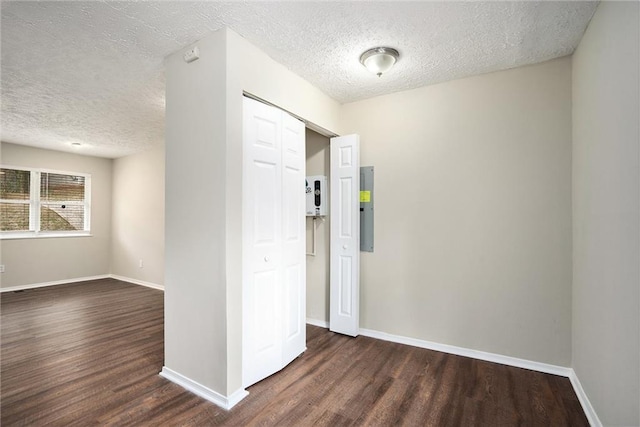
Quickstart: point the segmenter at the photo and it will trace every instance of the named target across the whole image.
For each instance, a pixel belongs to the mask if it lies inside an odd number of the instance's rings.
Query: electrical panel
[[[327,200],[327,176],[306,176],[306,216],[326,216],[328,211]]]
[[[374,246],[374,189],[373,185],[374,171],[374,166],[366,166],[360,168],[360,250],[364,252],[373,252]]]

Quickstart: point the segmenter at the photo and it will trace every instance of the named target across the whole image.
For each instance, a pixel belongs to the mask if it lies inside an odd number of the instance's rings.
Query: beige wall
[[[573,360],[572,365],[601,422],[610,426],[640,426],[639,404],[640,400],[640,204],[639,59],[639,4],[635,2],[601,2],[573,58]]]
[[[306,272],[307,284],[307,299],[306,306],[308,319],[325,322],[329,320],[329,282],[330,216],[326,215],[323,219],[316,219],[316,256],[307,256]],[[325,175],[329,180],[330,170],[330,159],[329,138],[307,129],[306,134],[306,175]],[[307,217],[306,225],[307,253],[311,253],[313,248],[312,239],[313,220]]]
[[[571,357],[571,65],[569,57],[546,63],[458,80],[344,105],[341,119],[345,132],[361,134],[361,165],[374,165],[376,172],[375,253],[361,253],[361,327],[369,329],[568,367]]]
[[[111,274],[158,285],[164,285],[164,159],[165,153],[164,148],[158,148],[153,150],[113,160],[113,197],[111,253]],[[139,260],[143,260],[143,268],[139,267]]]
[[[108,159],[78,155],[11,144],[2,142],[1,147],[1,163],[7,165],[40,168],[91,174],[92,181],[91,237],[40,238],[0,240],[2,259],[1,263],[5,265],[5,272],[0,275],[0,286],[7,287],[26,285],[110,274],[111,187],[112,183],[112,161]]]
[[[162,230],[164,197],[157,183],[164,175],[163,149],[112,161],[2,143],[2,163],[92,173],[93,182],[92,238],[2,240],[2,287],[112,273],[165,286],[165,365],[227,397],[241,386],[241,179],[242,91],[251,93],[329,130],[362,135],[361,163],[376,166],[375,253],[361,253],[361,327],[380,331],[564,366],[572,365],[605,425],[638,424],[638,321],[638,214],[638,4],[601,4],[573,60],[573,241],[571,217],[571,59],[565,58],[541,64],[449,82],[341,106],[231,31],[222,30],[196,43],[202,57],[191,65],[182,62],[182,51],[167,58],[166,224]],[[318,257],[308,259],[307,318],[328,320],[328,223],[318,225]],[[308,132],[307,175],[328,174],[328,140]],[[38,268],[25,264],[27,256],[40,260]],[[162,272],[164,232],[167,261]],[[572,329],[572,265],[573,269],[573,334]]]
[[[2,240],[2,261],[7,271],[0,276],[1,287],[28,285],[110,274],[159,285],[164,284],[164,149],[159,149],[114,160],[40,149],[12,144],[2,143],[2,163],[15,166],[35,167],[74,172],[88,173],[92,175],[92,200],[91,237],[20,239]],[[139,259],[143,259],[143,269],[138,267]]]
[[[229,396],[242,388],[242,95],[245,90],[328,129],[336,128],[339,105],[307,82],[280,65],[231,30],[223,29],[195,43],[200,48],[201,58],[188,65],[182,59],[182,50],[166,59],[166,110],[165,327],[165,366],[225,396]]]

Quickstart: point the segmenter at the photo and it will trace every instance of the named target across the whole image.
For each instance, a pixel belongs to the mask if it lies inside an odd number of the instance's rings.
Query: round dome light
[[[399,52],[395,49],[387,47],[377,47],[368,50],[361,55],[360,62],[370,71],[379,77],[386,72],[396,63],[399,58]]]

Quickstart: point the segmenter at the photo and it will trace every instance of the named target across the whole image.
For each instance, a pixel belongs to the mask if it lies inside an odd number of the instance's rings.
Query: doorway
[[[334,331],[353,336],[358,336],[359,303],[359,136],[351,135],[330,139],[305,128],[303,121],[274,106],[244,97],[243,120],[243,184],[242,188],[243,258],[243,333],[243,386],[247,387],[282,369],[305,350],[307,309],[323,319],[314,319]],[[306,169],[306,134],[310,136],[310,165],[324,176],[330,175],[336,184],[330,204],[330,215],[334,217],[335,227],[329,227],[326,217],[320,217],[322,243],[318,252],[316,237],[318,217],[311,219],[311,239],[316,249],[311,252],[305,251],[305,177],[309,173]],[[322,254],[314,264],[312,275],[307,275],[305,253],[312,257]],[[308,277],[315,292],[311,298],[306,297]]]
[[[307,323],[326,328],[329,326],[330,274],[330,237],[331,215],[327,215],[318,218],[306,217],[306,248],[307,254],[306,259],[307,273],[306,278],[307,282],[306,319]],[[308,128],[306,128],[306,176],[326,176],[328,180],[328,187],[332,186],[329,180],[330,172],[330,138]]]

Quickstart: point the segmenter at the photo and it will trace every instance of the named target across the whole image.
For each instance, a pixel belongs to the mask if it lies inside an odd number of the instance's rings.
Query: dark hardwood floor
[[[249,388],[250,395],[228,413],[157,375],[163,364],[163,292],[107,279],[1,295],[1,337],[0,408],[2,426],[45,426],[134,425],[169,426],[252,425],[304,426],[309,425],[341,426],[345,425],[472,426],[588,426],[587,421],[568,379],[535,372],[363,337],[352,339],[309,325],[307,331],[307,352],[282,371]]]

